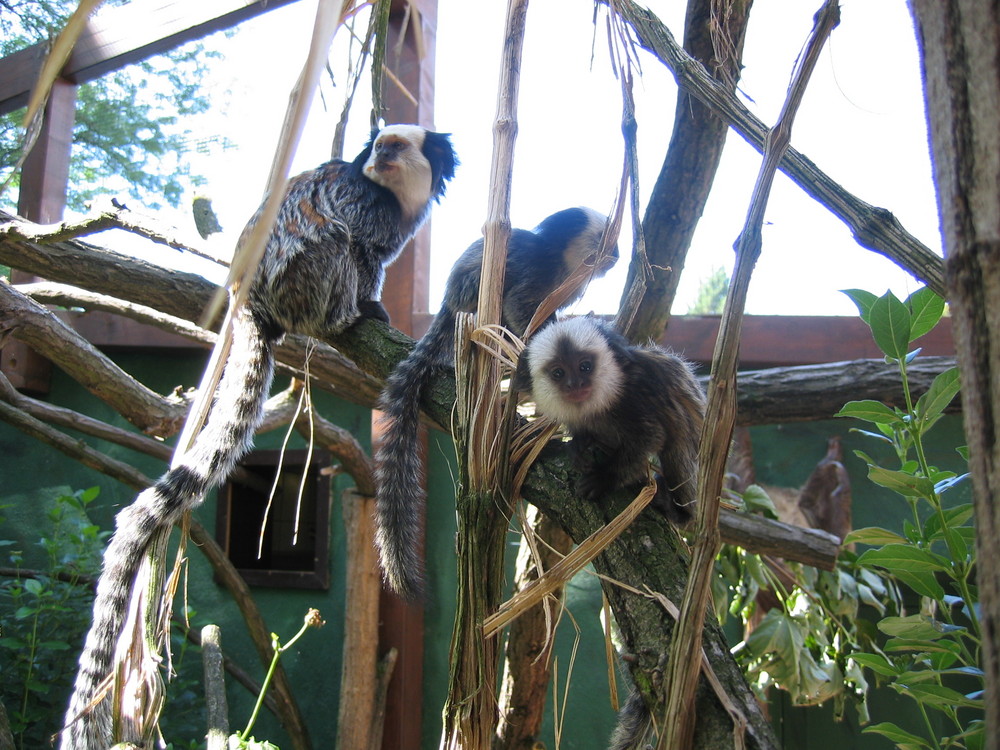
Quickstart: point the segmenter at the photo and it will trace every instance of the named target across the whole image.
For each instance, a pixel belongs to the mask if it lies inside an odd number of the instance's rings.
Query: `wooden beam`
[[[112,71],[220,30],[230,28],[249,18],[288,4],[297,0],[145,0],[107,9],[92,18],[79,39],[62,73],[63,77],[76,84],[84,83]],[[25,106],[46,54],[47,44],[38,44],[0,59],[0,115]]]
[[[740,370],[759,369],[878,358],[884,356],[875,344],[868,326],[858,317],[757,315],[745,317],[740,347]],[[720,315],[706,316],[676,316],[672,318],[665,334],[659,342],[692,362],[702,364],[710,363],[719,327]],[[951,318],[945,316],[931,332],[914,342],[914,347],[921,347],[924,355],[955,356]]]
[[[58,222],[63,216],[69,173],[69,163],[74,122],[77,85],[62,79],[56,79],[46,106],[45,115],[40,132],[22,167],[18,198],[18,213],[31,221],[44,224]],[[51,363],[21,341],[10,340],[0,353],[0,368],[11,383],[20,391],[40,395],[48,394],[51,380]],[[13,269],[10,280],[15,283],[27,282],[37,279],[32,274]]]
[[[420,0],[411,4],[394,2],[391,10],[387,40],[386,66],[391,69],[398,83],[386,79],[384,86],[385,119],[387,123],[414,123],[433,129],[434,69],[437,20],[437,0]],[[384,654],[394,647],[399,655],[388,689],[382,745],[383,750],[420,750],[423,703],[424,613],[423,604],[408,604],[384,590],[379,603],[381,618],[379,649]],[[404,252],[387,271],[382,297],[394,326],[411,335],[415,335],[415,312],[427,311],[429,293],[430,227],[428,222],[409,244]],[[427,434],[422,428],[419,438],[420,449],[425,457],[427,452]],[[373,443],[379,439],[378,412],[373,414]]]

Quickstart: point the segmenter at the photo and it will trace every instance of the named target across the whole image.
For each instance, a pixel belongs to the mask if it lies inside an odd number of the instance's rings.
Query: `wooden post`
[[[387,122],[409,122],[433,129],[433,81],[437,11],[437,0],[420,0],[412,3],[394,3],[389,22],[386,64],[405,88],[404,93],[394,81],[386,80],[384,96]],[[393,594],[383,591],[380,600],[381,624],[378,650],[383,654],[394,648],[398,651],[398,659],[388,689],[382,747],[388,750],[420,750],[423,701],[423,652],[424,622],[422,605],[408,605]],[[429,223],[416,236],[401,256],[388,270],[382,300],[389,313],[393,326],[414,336],[414,312],[426,312],[428,305],[430,233]],[[379,414],[373,411],[373,443],[377,443]],[[421,453],[426,456],[427,436],[422,429],[419,441]]]
[[[73,128],[75,119],[76,85],[64,79],[56,79],[45,109],[44,121],[39,135],[22,168],[17,212],[25,218],[38,223],[53,223],[61,220],[65,206]],[[17,389],[37,394],[47,394],[50,386],[51,363],[19,341],[9,340],[0,353],[0,368]],[[36,280],[31,275],[13,269],[10,280],[16,283]]]

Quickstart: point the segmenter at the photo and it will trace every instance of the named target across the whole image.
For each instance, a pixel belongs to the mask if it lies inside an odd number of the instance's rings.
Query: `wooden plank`
[[[858,317],[828,316],[807,316],[751,315],[744,318],[740,351],[740,369],[756,369],[846,361],[881,357],[868,328]],[[660,343],[695,363],[710,363],[719,325],[720,316],[672,316],[666,333]],[[951,317],[944,317],[934,330],[914,343],[913,348],[921,347],[924,355],[954,356]]]
[[[145,0],[107,9],[91,18],[61,74],[64,78],[78,84],[92,80],[106,73],[174,48],[184,43],[236,25],[247,19],[298,0]],[[15,110],[25,105],[45,56],[46,44],[38,44],[0,59],[0,115]]]

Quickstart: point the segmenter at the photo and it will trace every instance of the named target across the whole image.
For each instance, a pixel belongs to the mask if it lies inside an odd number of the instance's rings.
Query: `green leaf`
[[[899,360],[905,358],[910,340],[911,323],[909,310],[903,303],[899,301],[891,291],[887,292],[873,303],[869,313],[869,322],[875,342],[886,356]]]
[[[741,495],[748,512],[763,512],[765,516],[774,519],[778,518],[777,511],[772,500],[766,491],[758,485],[754,484],[748,487]]]
[[[983,707],[983,701],[969,698],[957,691],[941,685],[925,684],[918,684],[914,685],[900,685],[899,689],[913,697],[920,702],[926,705],[950,709],[956,708],[961,706],[979,708]]]
[[[949,573],[951,569],[950,563],[947,559],[928,550],[919,548],[909,544],[889,544],[877,549],[868,549],[859,556],[857,563],[868,566],[880,566],[896,576],[901,572],[920,573],[933,573],[942,572]]]
[[[955,562],[962,563],[966,562],[969,558],[969,548],[965,540],[957,529],[949,528],[945,532],[945,540],[952,558]]]
[[[916,414],[923,422],[928,422],[940,415],[960,391],[961,386],[958,367],[947,370],[937,375],[928,390],[918,400],[916,406]]]
[[[23,582],[24,589],[28,592],[36,596],[41,594],[44,588],[43,584],[39,580],[32,578],[26,578]]]
[[[904,617],[885,617],[877,625],[878,629],[887,635],[913,640],[921,640],[934,641],[956,631],[961,631],[965,628],[949,625],[923,615],[912,615]]]
[[[943,597],[945,593],[943,588],[937,581],[933,573],[927,572],[917,572],[899,570],[893,571],[893,575],[900,581],[906,585],[920,596],[925,596],[938,601]]]
[[[970,474],[966,473],[961,475],[956,476],[939,481],[935,483],[935,491],[938,495],[942,495],[970,478]]]
[[[913,341],[929,332],[936,326],[944,312],[945,306],[944,300],[928,287],[923,287],[909,296],[906,301],[911,311],[911,322],[910,341]]]
[[[851,431],[869,437],[882,441],[891,445],[892,441],[890,438],[882,434],[876,433],[871,431],[852,428]],[[860,453],[860,451],[856,451],[856,453]]]
[[[889,530],[877,527],[866,527],[861,529],[856,529],[850,532],[843,540],[843,544],[859,543],[874,546],[880,546],[888,544],[906,544],[905,538],[898,534]]]
[[[933,496],[934,486],[930,479],[925,477],[915,476],[906,472],[889,470],[878,466],[870,466],[868,476],[872,482],[907,497],[929,498]]]
[[[771,609],[746,640],[746,646],[751,653],[757,656],[769,653],[775,653],[781,661],[788,663],[794,663],[804,644],[804,639],[801,627],[794,619],[778,609]]]
[[[943,515],[946,528],[953,529],[961,527],[972,517],[974,510],[972,503],[964,503],[951,508],[943,509],[941,514],[931,514],[927,519],[924,529],[928,539],[936,539],[943,536],[941,515]]]
[[[882,735],[896,743],[897,747],[906,750],[921,748],[928,748],[932,747],[928,741],[916,735],[912,734],[889,722],[884,722],[867,727],[862,730],[863,733],[873,733]]]
[[[865,323],[869,323],[869,315],[872,305],[877,299],[877,295],[865,290],[857,289],[840,290],[851,299],[857,307],[859,311],[859,315]]]
[[[950,639],[940,639],[935,641],[913,640],[902,638],[892,638],[885,643],[884,650],[888,652],[913,652],[933,654],[949,654],[953,656],[961,655],[962,645]]]
[[[894,676],[900,673],[893,664],[883,656],[879,654],[863,653],[855,653],[849,657],[859,664],[869,668],[879,674],[886,676]]]
[[[894,410],[882,403],[874,400],[849,401],[834,417],[851,417],[879,424],[902,425],[904,421]]]

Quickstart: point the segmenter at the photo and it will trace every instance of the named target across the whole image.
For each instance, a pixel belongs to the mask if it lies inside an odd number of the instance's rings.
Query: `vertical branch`
[[[753,192],[747,217],[736,247],[737,259],[714,353],[705,424],[699,449],[699,493],[694,546],[688,581],[671,649],[665,684],[666,708],[658,749],[680,750],[692,746],[695,723],[694,700],[701,661],[701,636],[704,618],[709,602],[712,571],[720,540],[718,525],[719,506],[726,461],[736,417],[736,379],[743,311],[750,279],[761,250],[761,228],[769,194],[778,165],[789,144],[792,125],[806,87],[824,43],[841,18],[837,0],[827,0],[815,17],[813,31],[795,74],[778,120],[768,135],[764,158]]]
[[[206,744],[207,750],[225,750],[229,734],[228,708],[225,690],[224,659],[221,643],[221,629],[215,624],[205,626],[201,632],[207,723],[207,733]]]
[[[976,542],[980,561],[991,560],[1000,539],[1000,450],[997,439],[1000,409],[1000,193],[997,177],[1000,154],[1000,51],[996,5],[988,3],[938,3],[927,0],[911,0],[911,10],[916,22],[924,79],[927,117],[934,162],[934,172],[946,261],[947,298],[951,309],[962,384],[961,393],[976,517]],[[1000,749],[1000,572],[994,564],[979,564],[976,571],[983,639],[981,663],[985,681],[985,748]]]
[[[500,697],[500,724],[498,728],[496,748],[515,750],[534,746],[541,728],[551,670],[551,658],[555,624],[554,610],[561,605],[565,589],[561,587],[547,600],[536,604],[511,624],[505,652],[506,659]],[[572,549],[572,538],[534,506],[528,506],[525,523],[534,531],[526,530],[525,534],[534,533],[542,543],[538,545],[538,561],[532,554],[526,537],[522,536],[515,574],[515,589],[522,590]]]
[[[506,530],[505,501],[498,487],[496,463],[505,452],[497,447],[501,441],[499,388],[500,374],[498,362],[483,350],[469,351],[467,316],[461,316],[456,331],[456,371],[460,405],[457,414],[456,441],[461,489],[457,498],[458,534],[458,589],[448,693],[444,710],[444,735],[441,746],[448,749],[485,750],[490,747],[497,718],[495,694],[498,662],[497,640],[484,640],[481,623],[499,605],[502,589],[504,540]],[[477,316],[477,326],[499,323],[507,245],[510,234],[509,210],[514,146],[517,130],[517,103],[527,0],[509,0],[494,130],[494,144]]]
[[[378,640],[380,578],[376,551],[372,541],[374,534],[374,498],[349,490],[342,494],[342,509],[347,542],[346,599],[351,605],[345,609],[345,619],[341,685],[336,744],[337,750],[363,750],[380,746],[371,737],[377,727],[375,720],[378,690],[378,676],[377,653],[374,647]]]

